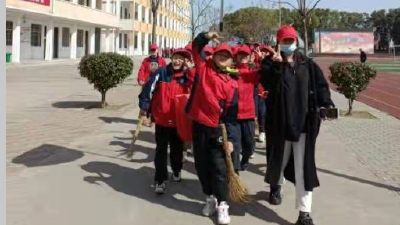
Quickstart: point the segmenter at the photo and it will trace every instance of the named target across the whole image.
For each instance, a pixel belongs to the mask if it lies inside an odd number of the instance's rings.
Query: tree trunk
[[[107,106],[106,99],[106,92],[101,92],[102,97],[101,104],[101,108],[105,108]]]
[[[304,43],[305,47],[304,45],[305,49],[304,47],[305,51],[305,55],[308,55],[308,34],[307,29],[306,18],[303,19],[304,33]]]
[[[156,12],[158,11],[154,11],[153,14],[152,33],[152,41],[151,39],[152,44],[155,44],[156,40],[156,26],[158,21],[156,21],[157,16]]]
[[[191,37],[192,42],[193,41],[195,37],[195,32],[192,28]]]
[[[354,100],[352,99],[348,99],[349,108],[348,111],[347,115],[351,115],[353,110],[353,104]]]

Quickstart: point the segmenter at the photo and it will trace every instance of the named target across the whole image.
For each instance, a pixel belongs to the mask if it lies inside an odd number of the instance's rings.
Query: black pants
[[[238,120],[238,123],[240,127],[239,139],[241,144],[241,153],[243,157],[244,158],[248,159],[254,152],[255,144],[254,135],[255,137],[255,123],[254,119],[247,119],[243,120]]]
[[[259,132],[265,132],[265,128],[266,110],[266,103],[265,99],[257,95],[256,100],[256,113],[257,119],[259,126]]]
[[[266,112],[267,108],[266,101],[265,99],[259,96],[258,97],[258,113],[257,117],[259,126],[259,132],[264,132],[265,134],[265,126]]]
[[[160,184],[166,180],[168,180],[167,158],[168,152],[168,144],[170,147],[170,162],[173,173],[177,175],[182,169],[183,149],[183,142],[178,135],[176,128],[166,127],[160,125],[156,125],[155,131],[156,145],[156,152],[154,161],[156,170],[155,177],[155,181]]]
[[[197,174],[201,183],[202,188],[204,195],[213,195],[217,198],[218,202],[225,201],[227,200],[228,189],[227,176],[225,157],[225,153],[223,149],[223,142],[220,128],[213,128],[194,122],[193,123],[193,150]]]

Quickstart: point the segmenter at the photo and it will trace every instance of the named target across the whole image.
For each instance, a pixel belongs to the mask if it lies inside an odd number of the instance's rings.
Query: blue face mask
[[[292,54],[297,48],[296,43],[294,43],[290,45],[281,45],[280,47],[282,52],[286,53],[287,54]]]

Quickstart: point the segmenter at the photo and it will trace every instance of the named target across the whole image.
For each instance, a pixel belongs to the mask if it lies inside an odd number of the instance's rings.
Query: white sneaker
[[[261,142],[265,142],[265,134],[266,133],[262,132],[259,134],[258,141]]]
[[[255,158],[255,154],[254,153],[248,158],[253,159]]]
[[[231,220],[229,214],[229,207],[227,203],[225,202],[221,202],[218,207],[218,224],[222,225],[226,225],[230,223]]]
[[[217,199],[213,196],[207,196],[206,200],[206,204],[202,211],[203,215],[208,217],[213,215],[216,212],[217,208]]]
[[[181,182],[181,173],[179,171],[179,173],[176,177],[173,173],[172,177],[172,180],[175,182]]]
[[[155,191],[155,193],[160,194],[160,195],[165,193],[166,187],[165,183],[164,182],[161,184],[156,184]]]

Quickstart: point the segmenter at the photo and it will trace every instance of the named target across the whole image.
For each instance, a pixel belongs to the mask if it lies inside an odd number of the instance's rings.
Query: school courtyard
[[[131,131],[136,129],[138,110],[138,96],[140,89],[136,84],[136,76],[142,57],[134,56],[134,73],[123,84],[108,93],[107,99],[111,106],[108,110],[95,108],[101,96],[77,72],[77,61],[34,62],[21,65],[9,65],[7,69],[7,105],[6,109],[7,123],[6,175],[7,179],[7,225],[46,225],[50,224],[65,225],[144,225],[148,224],[171,225],[197,225],[216,224],[216,217],[207,218],[200,215],[204,200],[196,174],[192,157],[184,164],[183,179],[181,184],[167,183],[167,195],[157,197],[152,186],[154,170],[153,160],[155,144],[154,128],[144,127],[135,146],[136,153],[132,161],[126,160],[123,154],[130,147]],[[400,225],[400,62],[376,57],[368,61],[379,70],[378,76],[362,94],[355,104],[355,110],[368,112],[367,118],[351,118],[343,117],[336,121],[324,122],[317,143],[316,159],[321,186],[315,190],[313,209],[314,223],[324,225]],[[256,155],[248,171],[240,173],[249,190],[252,201],[244,205],[231,205],[232,225],[246,224],[257,225],[275,224],[286,225],[296,222],[298,212],[294,209],[295,191],[292,183],[286,183],[283,192],[283,205],[274,207],[267,202],[269,187],[263,182],[266,166],[265,143],[257,143]],[[328,67],[337,57],[320,57],[315,59],[329,77]],[[348,101],[341,95],[332,90],[333,100],[340,109],[346,110]]]

